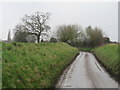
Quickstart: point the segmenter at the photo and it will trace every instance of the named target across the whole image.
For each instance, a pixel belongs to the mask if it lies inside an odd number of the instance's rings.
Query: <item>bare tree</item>
[[[43,35],[47,35],[46,31],[47,32],[49,29],[50,31],[50,26],[47,25],[47,23],[49,19],[50,13],[36,12],[35,14],[29,15],[24,15],[26,16],[22,19],[24,23],[25,24],[23,24],[25,29],[23,30],[26,30],[29,34],[34,35],[37,37],[37,41],[39,44],[40,40],[40,37]]]
[[[26,40],[30,43],[35,43],[36,41],[36,39],[35,35],[27,35]]]

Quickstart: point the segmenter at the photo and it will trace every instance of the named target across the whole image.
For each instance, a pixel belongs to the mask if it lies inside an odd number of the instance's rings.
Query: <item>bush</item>
[[[51,37],[50,42],[56,43],[57,41],[57,39],[56,38],[52,38]]]

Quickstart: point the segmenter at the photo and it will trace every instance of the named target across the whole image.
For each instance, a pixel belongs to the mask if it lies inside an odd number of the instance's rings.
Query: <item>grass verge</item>
[[[2,87],[5,88],[50,88],[54,87],[55,83],[57,82],[58,78],[65,67],[69,64],[79,51],[75,48],[72,47],[67,44],[63,43],[3,43],[3,45],[2,50],[3,48],[2,55],[2,77]]]
[[[119,67],[120,69],[120,65],[119,62],[120,64],[120,59],[118,57],[120,53],[119,54],[120,50],[120,49],[117,48],[120,47],[120,44],[118,47],[118,44],[108,44],[103,46],[102,46],[94,49],[94,51],[93,49],[94,53],[100,62],[106,69],[111,75],[112,76],[118,81],[119,83],[120,82],[119,79],[120,81],[120,77],[118,76],[120,76],[120,72]]]
[[[79,48],[80,51],[89,52],[94,48]]]

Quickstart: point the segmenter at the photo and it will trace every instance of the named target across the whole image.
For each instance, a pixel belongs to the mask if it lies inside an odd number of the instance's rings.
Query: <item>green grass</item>
[[[2,64],[2,87],[5,88],[49,88],[54,87],[54,86],[58,79],[61,73],[64,69],[72,60],[79,51],[75,48],[72,47],[67,44],[63,43],[16,43],[18,44],[12,43],[3,43],[2,59],[3,59]]]
[[[103,46],[102,46],[94,49],[94,52],[103,65],[107,68],[105,69],[108,69],[113,76],[118,77],[119,74],[120,76],[120,69],[119,71],[120,66],[119,62],[120,64],[120,59],[118,59],[118,44],[108,44]],[[120,48],[119,51],[120,53]]]
[[[80,51],[90,52],[93,48],[79,48]]]

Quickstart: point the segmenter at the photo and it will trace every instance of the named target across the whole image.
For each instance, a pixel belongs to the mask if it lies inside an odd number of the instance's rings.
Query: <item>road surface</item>
[[[104,70],[97,61],[93,54],[86,52],[80,52],[80,53],[77,57],[75,61],[64,71],[59,81],[56,86],[56,88],[118,88],[118,83],[112,79],[108,73]]]

